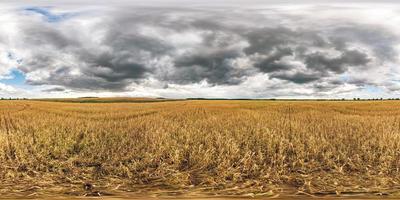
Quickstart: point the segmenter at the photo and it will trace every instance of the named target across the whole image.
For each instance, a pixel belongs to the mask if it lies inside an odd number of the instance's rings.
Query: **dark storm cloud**
[[[245,35],[251,45],[243,51],[250,56],[250,54],[261,53],[261,54],[270,53],[274,47],[278,47],[287,46],[295,44],[305,44],[313,46],[321,47],[327,45],[323,38],[316,32],[307,31],[302,29],[294,30],[287,27],[270,27],[266,28],[256,29],[250,31]]]
[[[32,80],[28,79],[26,83],[33,85],[58,85],[77,90],[81,90],[88,91],[92,90],[107,91],[105,90],[114,91],[122,91],[131,81],[124,79],[120,77],[115,77],[118,75],[106,75],[107,71],[101,72],[101,68],[96,70],[92,65],[88,68],[94,71],[86,71],[82,74],[74,75],[71,68],[67,67],[63,67],[56,69],[52,70],[48,70],[49,75],[45,78],[37,80]],[[116,73],[113,70],[112,73]],[[105,74],[99,74],[103,72]],[[109,80],[113,78],[115,80]]]
[[[55,87],[53,88],[42,90],[44,92],[63,92],[66,90],[64,88],[60,87]]]
[[[354,78],[349,79],[351,80],[346,81],[347,83],[355,85],[361,87],[367,85],[376,85],[376,83],[372,80],[365,78],[354,77]]]
[[[110,82],[117,82],[122,81],[128,79],[141,79],[148,70],[144,64],[140,63],[140,59],[135,59],[136,55],[132,52],[126,51],[124,52],[101,53],[98,55],[88,55],[86,54],[84,58],[81,58],[88,66],[81,71],[87,76],[91,76],[100,78]]]
[[[85,37],[85,33],[69,23],[70,18],[59,23],[45,24],[38,22],[23,25],[21,29],[25,33],[22,39],[32,51],[29,57],[24,58],[20,69],[26,73],[45,70],[48,75],[28,79],[27,83],[34,85],[57,85],[67,88],[78,90],[124,91],[133,83],[138,84],[152,78],[165,84],[172,83],[182,85],[196,84],[205,81],[212,85],[237,85],[242,83],[249,77],[259,74],[267,74],[269,78],[299,84],[308,84],[342,74],[351,69],[368,69],[373,62],[395,59],[397,55],[392,42],[398,40],[390,31],[370,25],[351,23],[334,27],[315,27],[299,28],[289,24],[274,22],[267,15],[262,18],[256,13],[236,14],[218,10],[149,8],[120,8],[102,13],[107,16],[92,27],[93,37]],[[290,19],[272,12],[273,19]],[[199,41],[185,38],[186,33],[194,35]],[[168,36],[175,35],[182,37],[174,40]],[[255,18],[262,22],[255,23]]]
[[[376,55],[378,57],[383,60],[390,60],[392,61],[397,58],[397,53],[393,45],[395,43],[399,41],[398,37],[390,31],[383,27],[379,25],[373,27],[373,29],[370,25],[356,24],[348,24],[350,25],[337,27],[334,31],[334,35],[331,39],[336,42],[336,46],[340,49],[348,43],[355,42],[360,42],[369,45]]]
[[[272,73],[271,78],[276,78],[280,79],[285,80],[299,84],[302,84],[312,82],[317,80],[320,79],[321,75],[317,74],[309,74],[298,72],[297,72],[293,74],[287,73],[279,73],[273,74]]]
[[[348,67],[353,66],[363,66],[367,65],[370,60],[367,54],[360,52],[356,50],[344,50],[339,57],[330,58],[323,54],[319,52],[306,55],[305,62],[308,68],[317,71],[329,71],[337,73],[344,73]]]
[[[320,31],[316,30],[315,31],[298,29],[291,29],[283,27],[276,28],[268,28],[258,29],[251,31],[246,35],[250,45],[243,51],[250,56],[261,56],[261,59],[256,60],[254,67],[265,73],[270,73],[272,78],[276,78],[289,81],[300,84],[312,82],[331,75],[330,73],[340,74],[346,72],[351,67],[366,67],[371,60],[370,56],[361,51],[352,49],[349,43],[354,41],[351,38],[341,38],[326,36]],[[300,67],[285,61],[285,57],[295,61],[299,61],[305,66],[307,73],[297,71]],[[363,34],[357,28],[352,35]],[[379,32],[374,36],[378,37],[376,40],[384,36]],[[333,51],[340,55],[334,56],[328,54]],[[361,40],[364,45],[370,45],[367,41]],[[334,30],[334,32],[342,32],[342,27],[338,30]]]
[[[277,48],[275,52],[270,55],[266,58],[256,63],[255,63],[254,67],[258,68],[261,71],[267,73],[276,71],[287,70],[292,69],[290,68],[294,67],[289,64],[284,63],[280,62],[284,56],[293,56],[294,52],[291,48]]]
[[[37,45],[38,51],[33,53],[32,58],[24,60],[24,64],[20,69],[27,73],[35,69],[47,69],[50,75],[47,78],[41,79],[28,80],[27,83],[34,85],[60,85],[74,89],[91,90],[103,90],[120,91],[125,89],[130,83],[146,78],[147,73],[151,73],[150,67],[145,63],[156,56],[162,55],[173,49],[173,47],[168,46],[162,41],[155,38],[151,38],[136,31],[138,25],[136,21],[140,21],[140,19],[131,22],[124,19],[118,22],[113,20],[97,28],[104,29],[105,35],[99,46],[91,47],[83,41],[78,40],[76,35],[68,35],[52,26],[37,26],[36,24],[32,26],[24,27],[26,33],[28,33],[25,39],[32,45]],[[59,57],[55,56],[54,53],[61,53],[72,57],[79,62],[72,66],[60,62]],[[81,73],[77,75],[73,74],[74,68],[78,68]],[[104,47],[107,50],[99,50]],[[128,33],[125,29],[131,30]]]
[[[239,56],[239,53],[235,51],[226,51],[211,52],[201,53],[196,53],[180,57],[175,60],[176,72],[173,76],[171,80],[175,82],[184,84],[191,83],[196,83],[205,80],[212,84],[236,84],[240,82],[241,74],[236,74],[230,63],[230,59],[233,59]]]

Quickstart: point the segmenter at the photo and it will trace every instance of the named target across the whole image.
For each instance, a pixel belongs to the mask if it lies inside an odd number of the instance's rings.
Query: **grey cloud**
[[[30,42],[33,45],[43,46],[44,45],[51,45],[58,49],[62,49],[67,47],[68,46],[77,45],[76,41],[67,37],[64,33],[48,25],[39,25],[35,24],[35,26],[29,26],[21,27],[23,32],[25,33],[26,38],[24,38],[25,40]]]
[[[27,35],[25,41],[33,48],[37,48],[38,51],[32,52],[31,58],[25,59],[23,65],[19,68],[26,73],[39,69],[48,69],[50,76],[45,79],[38,79],[28,80],[27,83],[34,85],[60,85],[71,88],[81,90],[102,90],[123,91],[130,83],[146,78],[146,73],[151,71],[146,62],[150,59],[166,53],[173,49],[161,41],[136,32],[137,24],[125,20],[125,24],[121,22],[110,21],[114,23],[107,24],[103,24],[104,27],[97,27],[105,30],[106,35],[99,45],[99,46],[94,48],[72,36],[67,37],[62,31],[56,29],[51,26],[43,26],[35,24],[25,27]],[[57,54],[70,56],[79,62],[72,65],[68,65],[69,60],[64,60],[64,56],[60,58]],[[80,74],[73,74],[74,68],[79,68]],[[128,28],[131,32],[125,32],[124,28]],[[106,50],[101,50],[101,48],[106,48]]]
[[[396,92],[400,91],[400,85],[397,83],[399,82],[395,83],[392,83],[385,87],[385,88],[391,92]]]
[[[332,39],[338,41],[344,46],[348,43],[355,42],[360,42],[369,45],[376,55],[381,59],[386,60],[390,60],[392,61],[397,58],[397,53],[393,45],[395,43],[399,41],[399,37],[394,34],[388,30],[384,27],[380,26],[375,26],[359,24],[350,23],[349,25],[337,27],[333,32]]]
[[[60,87],[55,87],[53,88],[42,90],[42,92],[63,92],[66,90],[64,88]]]
[[[142,78],[148,69],[142,64],[141,64],[139,59],[135,59],[136,55],[134,53],[127,51],[123,52],[113,52],[112,54],[108,53],[104,53],[97,55],[92,55],[93,57],[86,55],[88,57],[82,58],[88,65],[82,72],[87,76],[92,76],[100,78],[110,82],[117,82],[122,81],[128,79],[138,79]]]
[[[317,80],[320,79],[320,75],[318,74],[310,74],[299,72],[295,72],[297,73],[279,73],[273,74],[272,73],[271,78],[276,78],[293,82],[298,84],[302,84],[312,82]]]
[[[372,81],[366,78],[356,77],[355,78],[351,78],[351,79],[346,81],[346,83],[352,84],[360,87],[367,85],[375,85],[377,84],[373,82],[375,81]]]
[[[317,32],[308,31],[304,30],[293,30],[289,28],[285,27],[269,27],[267,28],[255,29],[246,34],[246,39],[247,37],[250,44],[250,46],[244,50],[247,55],[258,53],[262,54],[269,53],[273,50],[274,47],[278,47],[294,45],[308,45],[320,47],[327,44],[321,36],[319,36]]]
[[[91,74],[86,74],[74,75],[70,68],[66,67],[62,67],[54,70],[49,70],[49,75],[47,78],[38,80],[32,80],[28,79],[26,83],[33,85],[58,85],[76,90],[90,91],[92,90],[107,91],[122,91],[130,82],[126,80],[113,81],[109,81],[102,77]]]
[[[226,50],[223,51],[204,53],[201,52],[183,56],[178,58],[175,60],[176,72],[171,79],[172,81],[184,84],[187,83],[194,83],[199,82],[203,80],[207,80],[210,84],[236,84],[240,82],[241,73],[235,75],[235,70],[230,64],[230,59],[233,59],[239,56],[239,52]]]
[[[51,66],[53,66],[54,60],[52,60],[52,53],[45,54],[47,53],[45,52],[36,52],[31,54],[33,55],[29,58],[23,58],[22,61],[22,65],[18,68],[25,73],[28,73],[34,71],[38,69],[44,68],[46,69],[50,67]]]
[[[244,51],[248,56],[255,55],[263,57],[256,60],[254,67],[265,73],[271,73],[271,77],[294,82],[300,84],[306,83],[318,80],[322,78],[331,76],[330,72],[340,74],[346,72],[351,67],[366,67],[371,60],[370,56],[365,53],[358,50],[351,49],[348,43],[352,41],[351,38],[335,38],[326,36],[321,32],[317,30],[314,31],[310,30],[305,31],[300,29],[294,30],[283,27],[265,28],[252,31],[247,34],[248,40],[250,44]],[[299,67],[284,61],[284,57],[293,57],[290,59],[303,63],[307,70],[307,73],[300,72]],[[339,56],[333,57],[329,56],[327,51],[339,53]],[[357,29],[354,34],[359,33]]]
[[[306,63],[308,68],[320,71],[331,71],[337,73],[342,73],[346,71],[349,66],[362,66],[368,64],[370,61],[367,54],[364,53],[356,50],[344,50],[346,51],[342,52],[340,56],[332,58],[330,58],[323,54],[319,52],[306,55],[305,63]]]
[[[258,68],[261,71],[266,73],[283,70],[288,70],[294,67],[289,64],[281,62],[281,59],[286,56],[291,56],[295,53],[292,49],[288,48],[277,48],[275,52],[268,56],[267,58],[263,59],[259,62],[255,63],[254,67]]]

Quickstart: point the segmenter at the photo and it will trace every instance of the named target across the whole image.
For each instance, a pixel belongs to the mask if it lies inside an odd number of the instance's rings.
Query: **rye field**
[[[56,102],[20,100],[16,101],[0,101],[0,195],[39,196],[49,194],[80,196],[119,195],[130,194],[160,196],[178,195],[191,196],[205,195],[243,197],[281,197],[287,195],[302,196],[377,196],[400,197],[400,101],[293,101],[199,100],[181,101],[97,103]]]

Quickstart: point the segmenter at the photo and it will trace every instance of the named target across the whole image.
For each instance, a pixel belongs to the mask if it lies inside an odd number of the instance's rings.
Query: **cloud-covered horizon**
[[[311,4],[299,5],[260,4],[259,8],[242,6],[231,7],[227,6],[137,6],[129,4],[116,6],[38,6],[9,4],[0,10],[0,95],[45,97],[56,96],[82,96],[88,94],[99,96],[160,96],[174,98],[200,97],[239,98],[277,98],[281,97],[302,98],[349,98],[354,96],[369,97],[397,97],[400,93],[399,47],[400,31],[396,29],[400,19],[400,6],[389,4],[380,4],[372,7],[365,3],[354,4],[316,5]],[[9,75],[16,70],[25,76],[23,86],[1,81],[14,78]]]

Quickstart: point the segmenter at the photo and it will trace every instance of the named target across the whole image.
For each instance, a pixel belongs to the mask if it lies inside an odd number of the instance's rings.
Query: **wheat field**
[[[396,101],[258,101],[208,101],[202,100],[143,103],[73,103],[20,100],[16,101],[0,101],[0,194],[31,195],[55,194],[72,195],[111,195],[127,193],[132,194],[179,195],[216,195],[276,197],[283,194],[304,195],[383,195],[400,196],[400,102]]]

